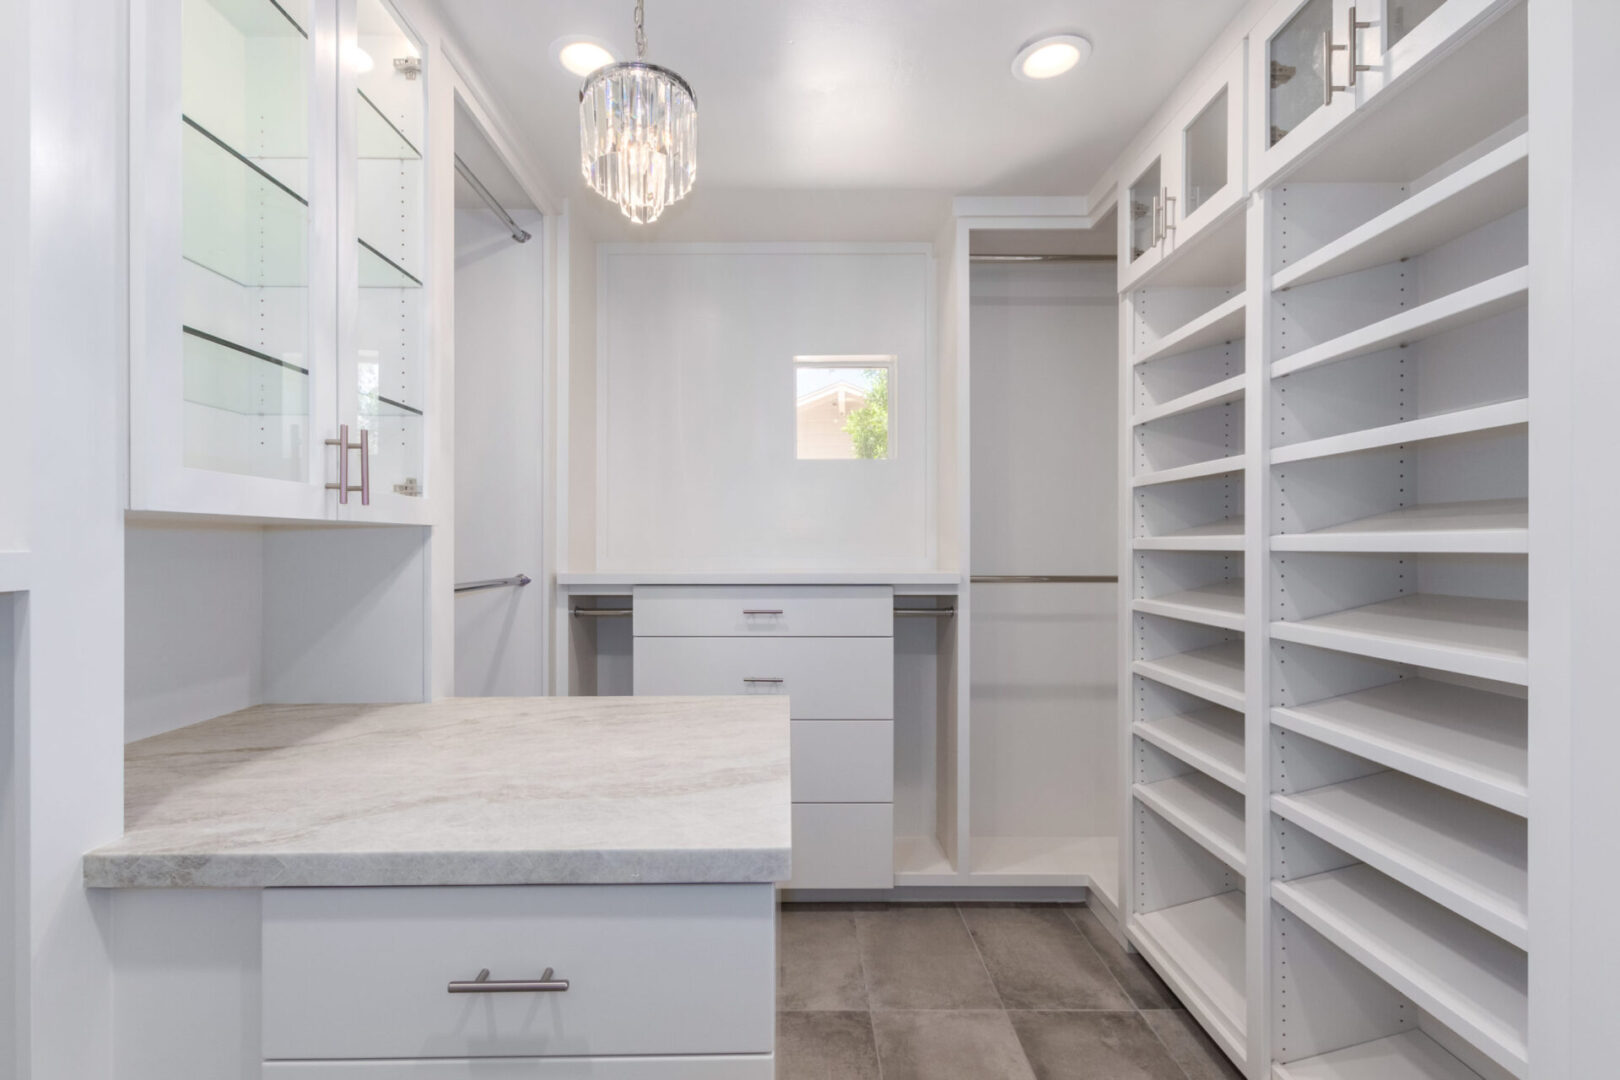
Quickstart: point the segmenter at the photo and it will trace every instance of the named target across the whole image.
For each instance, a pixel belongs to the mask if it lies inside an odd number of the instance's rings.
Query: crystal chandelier
[[[688,83],[673,71],[644,61],[646,49],[643,0],[637,0],[635,11],[637,60],[603,66],[587,77],[580,96],[581,165],[584,178],[597,193],[617,204],[631,221],[642,225],[657,220],[666,207],[687,195],[696,176],[696,100]]]

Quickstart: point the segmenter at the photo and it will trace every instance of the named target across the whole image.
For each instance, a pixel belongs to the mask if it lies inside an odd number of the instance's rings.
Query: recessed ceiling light
[[[559,39],[553,43],[553,51],[562,66],[576,76],[584,77],[604,66],[616,62],[616,58],[608,47],[596,39],[580,36],[570,36]]]
[[[1086,62],[1093,50],[1089,38],[1076,34],[1062,33],[1042,36],[1026,44],[1015,57],[1012,68],[1016,77],[1028,81],[1044,80],[1061,75]]]

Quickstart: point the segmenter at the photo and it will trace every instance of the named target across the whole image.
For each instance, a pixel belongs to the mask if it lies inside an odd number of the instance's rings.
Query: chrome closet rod
[[[463,583],[459,583],[454,586],[454,592],[459,593],[505,587],[522,587],[530,584],[532,580],[528,575],[521,573],[512,577],[489,579]]]
[[[508,227],[514,240],[519,243],[524,243],[531,239],[531,234],[519,225],[459,156],[455,154],[454,159],[456,171],[473,188],[475,192]]]
[[[1120,580],[1117,575],[972,575],[970,579],[971,583],[1116,583]]]
[[[633,609],[627,608],[574,608],[570,611],[574,616],[595,617],[599,618],[612,617],[628,617],[633,615]]]
[[[955,608],[935,608],[931,609],[921,608],[895,608],[892,613],[897,617],[927,617],[948,618],[955,615]]]
[[[1116,255],[1108,254],[975,254],[970,256],[970,262],[993,263],[1079,262],[1084,263],[1113,263],[1118,261]]]

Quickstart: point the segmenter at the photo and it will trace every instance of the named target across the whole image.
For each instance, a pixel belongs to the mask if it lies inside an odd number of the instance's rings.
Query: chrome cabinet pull
[[[781,684],[785,682],[785,679],[781,677],[743,677],[742,681],[746,684]]]
[[[491,980],[489,968],[482,969],[474,979],[469,981],[449,981],[447,988],[449,994],[520,993],[566,992],[570,987],[570,980],[554,978],[554,968],[546,967],[539,980]]]
[[[1324,65],[1324,107],[1330,107],[1333,102],[1333,96],[1335,92],[1344,92],[1348,90],[1348,85],[1335,85],[1333,81],[1333,54],[1338,51],[1344,51],[1348,46],[1333,43],[1331,39],[1331,30],[1323,30]]]
[[[1164,235],[1162,239],[1168,239],[1168,233],[1175,230],[1175,226],[1172,222],[1171,207],[1176,201],[1176,197],[1169,195],[1167,185],[1163,190],[1164,218]]]
[[[1358,53],[1358,31],[1372,26],[1371,22],[1357,21],[1358,9],[1353,5],[1348,8],[1348,38],[1347,43],[1348,77],[1348,87],[1356,86],[1358,72],[1371,70],[1371,65],[1360,64]]]
[[[369,430],[361,429],[359,443],[350,442],[348,424],[340,424],[338,439],[324,439],[324,445],[338,447],[338,482],[325,484],[325,489],[337,491],[339,504],[348,504],[348,493],[360,492],[362,505],[369,505]],[[349,472],[348,459],[349,451],[361,450],[361,484],[357,486],[349,483]]]
[[[784,614],[784,609],[744,609],[742,613],[746,616],[780,616]]]

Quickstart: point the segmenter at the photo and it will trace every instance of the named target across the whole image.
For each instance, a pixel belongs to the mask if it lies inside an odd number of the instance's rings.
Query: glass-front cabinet
[[[389,10],[378,0],[345,25],[344,0],[152,0],[139,6],[132,63],[131,509],[293,519],[339,519],[383,485],[422,485],[425,402],[423,83],[418,49],[402,47]],[[360,103],[352,118],[341,108],[340,84]],[[371,520],[415,520],[420,512],[374,514]],[[357,446],[363,431],[373,457],[363,463]],[[343,37],[344,25],[379,29]],[[336,446],[346,425],[352,450]],[[408,72],[393,62],[408,55]]]
[[[1419,66],[1457,36],[1509,4],[1513,0],[1279,0],[1251,31],[1249,42],[1250,146],[1250,186],[1262,185],[1373,96]]]
[[[1184,103],[1161,134],[1123,175],[1125,186],[1121,207],[1121,288],[1130,285],[1241,202],[1245,192],[1243,139],[1244,51],[1241,43],[1208,81]]]

